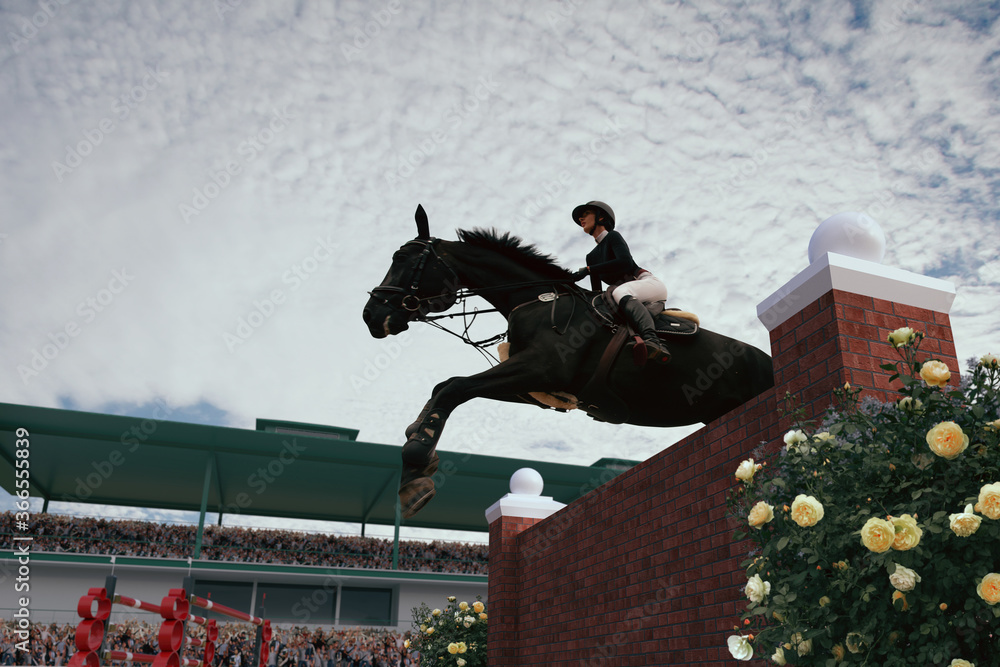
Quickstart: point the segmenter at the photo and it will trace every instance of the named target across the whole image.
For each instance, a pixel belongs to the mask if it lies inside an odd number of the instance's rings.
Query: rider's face
[[[596,220],[596,215],[594,211],[586,211],[580,215],[578,219],[582,227],[583,231],[589,235],[593,234],[594,229],[597,225]]]

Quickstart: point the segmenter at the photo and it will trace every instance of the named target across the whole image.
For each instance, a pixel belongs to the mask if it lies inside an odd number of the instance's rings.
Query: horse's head
[[[393,254],[391,266],[381,284],[371,290],[370,297],[363,311],[363,318],[373,337],[380,338],[397,334],[407,329],[410,321],[420,319],[432,312],[441,312],[455,304],[459,287],[457,276],[440,257],[436,248],[437,240],[430,237],[427,216],[422,206],[417,206],[416,217],[418,233],[416,238],[406,243]]]

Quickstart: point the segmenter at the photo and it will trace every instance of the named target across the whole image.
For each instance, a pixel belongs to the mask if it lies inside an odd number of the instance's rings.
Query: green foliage
[[[409,646],[410,651],[420,651],[420,667],[485,667],[487,663],[487,621],[485,606],[481,601],[481,596],[477,596],[474,603],[458,602],[455,597],[447,597],[448,605],[443,609],[432,609],[425,603],[412,609],[414,631]]]
[[[737,481],[728,498],[729,511],[744,525],[733,537],[752,540],[754,547],[744,564],[748,579],[757,574],[770,585],[769,593],[757,602],[750,601],[741,618],[742,633],[752,634],[755,659],[769,659],[780,645],[788,665],[951,665],[957,657],[979,666],[994,665],[1000,650],[1000,604],[989,605],[976,588],[986,574],[1000,572],[1000,519],[990,519],[976,506],[981,523],[975,533],[962,537],[951,529],[950,516],[976,504],[983,485],[1000,482],[1000,369],[991,355],[971,367],[960,388],[931,386],[921,378],[917,350],[923,335],[916,333],[897,346],[902,361],[884,366],[898,385],[902,403],[881,404],[861,397],[861,390],[848,385],[835,392],[837,403],[819,426],[804,423],[794,406],[784,409],[797,423],[777,453],[754,452],[756,461],[740,470],[757,470],[748,481]],[[868,520],[907,515],[914,517],[922,533],[916,546],[877,553],[862,544],[861,530]],[[942,422],[954,422],[968,438],[968,447],[951,459],[935,454],[927,442],[927,432]],[[814,498],[823,508],[822,519],[805,528],[793,518],[792,503],[800,494]],[[920,579],[911,590],[899,592],[889,580],[899,567],[911,568]],[[773,506],[773,519],[757,528],[747,524],[750,511],[759,500]],[[895,525],[895,539],[900,545],[901,526]]]

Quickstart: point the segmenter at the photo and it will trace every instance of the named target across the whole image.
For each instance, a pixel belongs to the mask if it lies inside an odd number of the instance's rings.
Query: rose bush
[[[421,667],[485,667],[487,663],[487,627],[488,617],[484,603],[479,598],[470,605],[467,601],[457,602],[453,595],[447,598],[448,606],[443,609],[431,609],[426,603],[412,609],[414,631],[408,649],[419,651]]]
[[[740,641],[732,642],[744,659],[752,653],[780,665],[929,665],[995,665],[1000,651],[1000,364],[992,354],[973,361],[959,384],[942,361],[918,359],[923,334],[900,328],[888,338],[902,360],[884,367],[902,396],[888,404],[863,397],[861,389],[847,385],[835,393],[836,404],[819,423],[807,423],[789,396],[786,400],[793,425],[780,442],[753,452],[754,473],[737,483],[727,502],[740,527],[733,537],[753,543],[746,567],[746,610],[740,618]]]

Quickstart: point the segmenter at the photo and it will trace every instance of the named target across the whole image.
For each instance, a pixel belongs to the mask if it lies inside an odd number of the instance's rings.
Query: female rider
[[[631,325],[640,335],[642,342],[637,342],[633,352],[635,362],[640,365],[648,360],[663,363],[669,362],[671,354],[656,333],[652,316],[643,302],[666,301],[667,291],[663,283],[650,272],[637,266],[622,235],[615,230],[615,219],[613,211],[607,204],[599,201],[591,201],[575,208],[572,213],[572,218],[584,231],[595,239],[597,247],[586,255],[587,266],[577,271],[573,276],[576,281],[589,274],[594,291],[600,291],[602,281],[613,287],[612,296]]]

